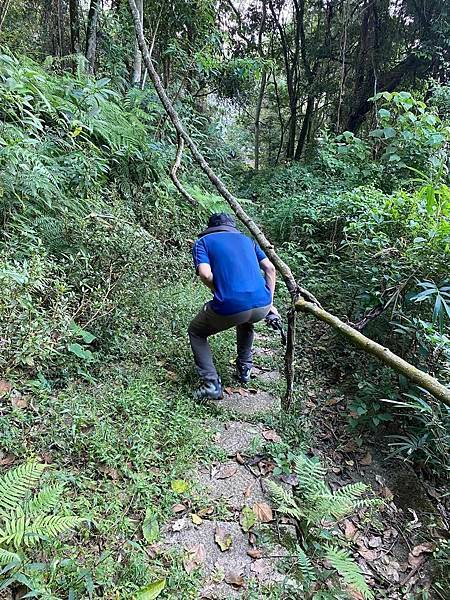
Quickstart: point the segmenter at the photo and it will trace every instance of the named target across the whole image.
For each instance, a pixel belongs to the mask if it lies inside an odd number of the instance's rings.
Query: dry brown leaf
[[[273,430],[267,430],[262,432],[262,435],[266,440],[278,443],[279,442],[281,442],[281,438],[277,433],[276,431],[272,429]]]
[[[263,580],[267,576],[271,570],[271,566],[267,560],[257,559],[251,564],[250,569],[256,575],[259,580]]]
[[[20,394],[21,393],[16,393],[11,395],[10,400],[13,407],[20,409],[24,409],[28,407],[28,399]]]
[[[216,527],[214,539],[218,545],[222,552],[226,551],[230,549],[232,545],[232,538],[230,534],[225,532],[223,528],[218,525]]]
[[[172,508],[172,512],[176,514],[182,512],[186,510],[186,506],[182,504],[178,503],[179,504],[175,504]]]
[[[262,557],[263,555],[263,551],[260,549],[255,548],[248,550],[247,553],[250,557],[254,559],[258,559]]]
[[[253,510],[255,513],[257,520],[263,523],[267,523],[273,521],[273,513],[271,508],[268,504],[263,502],[253,504]]]
[[[237,463],[241,465],[243,465],[245,464],[245,460],[239,452],[237,452],[235,458]]]
[[[378,557],[378,553],[374,550],[370,550],[363,545],[365,544],[360,544],[360,546],[358,549],[359,554],[364,558],[370,562],[377,559]]]
[[[416,557],[417,557],[424,553],[432,553],[435,547],[433,543],[428,542],[416,546],[412,549],[411,554]]]
[[[360,460],[360,464],[364,466],[367,466],[371,464],[372,462],[372,456],[370,452],[366,452],[368,453]]]
[[[234,394],[238,394],[245,397],[249,396],[250,390],[247,390],[241,387],[237,388],[231,387],[225,387],[223,391],[227,394],[229,395]]]
[[[195,569],[199,568],[204,561],[206,557],[206,553],[204,545],[201,543],[187,549],[187,553],[183,560],[183,564],[185,571],[189,574]]]
[[[206,507],[197,511],[197,513],[200,517],[204,518],[205,516],[210,515],[214,512],[214,508],[212,507]]]
[[[8,466],[14,463],[16,459],[16,456],[12,454],[6,454],[0,453],[0,465],[3,466]]]
[[[345,537],[348,539],[353,539],[358,530],[357,529],[353,522],[347,519],[344,522],[345,529],[344,530]]]
[[[233,463],[228,463],[230,464],[227,464],[221,468],[216,476],[217,479],[227,479],[233,476],[237,471],[237,465]]]
[[[414,556],[411,551],[408,556],[408,561],[409,565],[413,567],[417,567],[421,565],[425,560],[425,556],[422,554],[418,556]]]
[[[226,572],[224,579],[226,583],[234,587],[238,588],[244,586],[245,581],[244,580],[241,574],[236,572],[228,572],[227,574]]]
[[[249,483],[246,487],[244,491],[244,499],[246,499],[250,497],[252,489],[253,489],[254,485],[254,483]]]
[[[251,531],[250,531],[248,536],[248,540],[250,545],[255,546],[257,541],[257,538],[255,533]]]
[[[4,396],[10,392],[12,388],[11,384],[7,381],[3,379],[0,379],[0,398]]]

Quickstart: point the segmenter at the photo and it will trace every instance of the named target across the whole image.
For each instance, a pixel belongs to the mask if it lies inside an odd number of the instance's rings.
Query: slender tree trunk
[[[305,114],[303,121],[295,154],[295,160],[298,161],[300,160],[304,149],[310,127],[311,122],[314,110],[314,106],[315,98],[312,96],[308,96],[306,109]]]
[[[132,85],[139,86],[141,81],[142,75],[142,56],[137,39],[135,37],[135,48],[133,65],[133,69],[131,81]],[[143,0],[136,0],[136,4],[139,12],[140,17],[140,21],[143,25]]]
[[[265,68],[262,73],[259,93],[256,107],[255,116],[255,131],[254,154],[254,162],[255,170],[258,171],[259,170],[260,148],[260,122],[261,110],[266,86],[267,80],[267,76]]]
[[[290,100],[289,104],[290,110],[290,116],[288,134],[288,139],[286,149],[286,156],[285,154],[287,160],[294,160],[295,141],[297,128],[297,98],[295,93],[291,90],[290,96]]]
[[[98,18],[100,7],[100,0],[91,0],[87,23],[85,56],[87,61],[87,69],[89,74],[93,74],[95,70],[96,51],[97,43],[97,30]]]
[[[11,0],[0,0],[0,32],[4,22],[10,3]]]
[[[80,41],[80,13],[79,0],[70,0],[69,3],[70,29],[71,51],[72,54],[79,54],[81,50]]]
[[[404,375],[450,406],[450,390],[440,383],[433,377],[410,364],[354,329],[323,309],[320,304],[311,293],[298,285],[289,267],[276,252],[273,246],[258,226],[243,209],[236,197],[232,195],[221,179],[216,174],[210,166],[184,127],[174,107],[167,94],[151,59],[141,28],[139,13],[134,0],[128,0],[135,24],[136,33],[145,64],[159,98],[180,138],[182,138],[191,151],[193,157],[208,178],[220,194],[227,202],[236,215],[246,226],[264,250],[282,276],[297,310],[311,313],[346,335],[354,343],[370,354],[376,356],[386,364]]]

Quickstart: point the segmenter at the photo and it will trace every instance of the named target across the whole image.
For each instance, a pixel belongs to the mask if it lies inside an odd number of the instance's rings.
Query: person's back
[[[224,213],[211,215],[207,229],[200,235],[193,248],[193,258],[196,271],[202,281],[214,294],[213,300],[207,303],[190,324],[188,332],[198,372],[203,382],[196,394],[197,399],[205,398],[216,399],[222,396],[221,382],[213,363],[212,354],[207,340],[209,336],[236,326],[238,355],[236,365],[238,378],[241,383],[249,383],[252,361],[253,324],[263,319],[273,307],[272,303],[275,284],[275,269],[259,246],[251,239],[238,231],[232,216]]]
[[[271,304],[271,293],[263,276],[259,263],[266,258],[264,254],[253,240],[236,230],[234,232],[226,231],[218,231],[204,234],[196,243],[193,252],[196,267],[203,263],[209,264],[214,277],[214,297],[210,304],[212,310],[222,315],[229,315]]]

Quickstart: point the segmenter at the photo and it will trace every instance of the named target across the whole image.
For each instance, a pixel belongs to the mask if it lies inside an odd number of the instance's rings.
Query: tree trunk
[[[267,76],[265,68],[262,73],[259,93],[256,107],[255,116],[255,131],[254,154],[254,166],[256,171],[260,170],[259,169],[260,147],[260,119],[263,100],[267,81]]]
[[[308,96],[306,109],[305,114],[303,121],[295,154],[295,160],[298,161],[300,160],[304,149],[310,127],[311,122],[314,110],[314,106],[315,98],[312,96]]]
[[[11,0],[0,0],[0,31],[5,20],[6,16],[10,3]]]
[[[354,344],[366,352],[377,358],[386,365],[391,368],[400,373],[417,385],[423,388],[450,407],[450,389],[440,383],[433,377],[427,373],[415,367],[400,357],[391,352],[389,349],[371,340],[349,325],[343,322],[337,317],[329,313],[325,310],[312,303],[299,299],[295,304],[297,310],[310,314],[322,321],[330,325],[335,329],[344,335]]]
[[[137,39],[135,37],[135,48],[134,55],[133,68],[131,82],[133,86],[139,86],[141,81],[142,75],[142,56]],[[139,12],[140,17],[140,21],[143,28],[143,0],[136,0],[136,4]]]
[[[93,74],[95,70],[96,51],[97,43],[97,27],[100,4],[100,0],[91,0],[87,23],[85,56],[87,61],[87,70],[89,74]]]
[[[243,222],[282,276],[294,302],[296,309],[309,312],[347,335],[349,339],[358,345],[367,352],[379,357],[386,364],[402,373],[448,405],[450,405],[450,391],[430,375],[421,371],[373,341],[321,308],[320,304],[311,293],[298,285],[289,267],[279,256],[270,242],[258,226],[243,209],[236,197],[232,195],[220,178],[215,173],[183,126],[177,113],[167,94],[151,59],[146,42],[144,38],[138,10],[134,0],[128,0],[134,20],[136,33],[145,64],[159,98],[171,121],[177,133],[184,141],[189,148],[195,160],[222,197],[226,200],[237,217]]]
[[[80,17],[79,0],[70,0],[69,3],[70,29],[71,51],[72,54],[79,54],[81,50],[80,41]]]

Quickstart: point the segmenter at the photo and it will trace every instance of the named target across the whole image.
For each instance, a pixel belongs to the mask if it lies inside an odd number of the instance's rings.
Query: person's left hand
[[[279,312],[275,306],[273,304],[270,309],[269,314],[271,313],[276,315],[279,318],[281,318]]]

